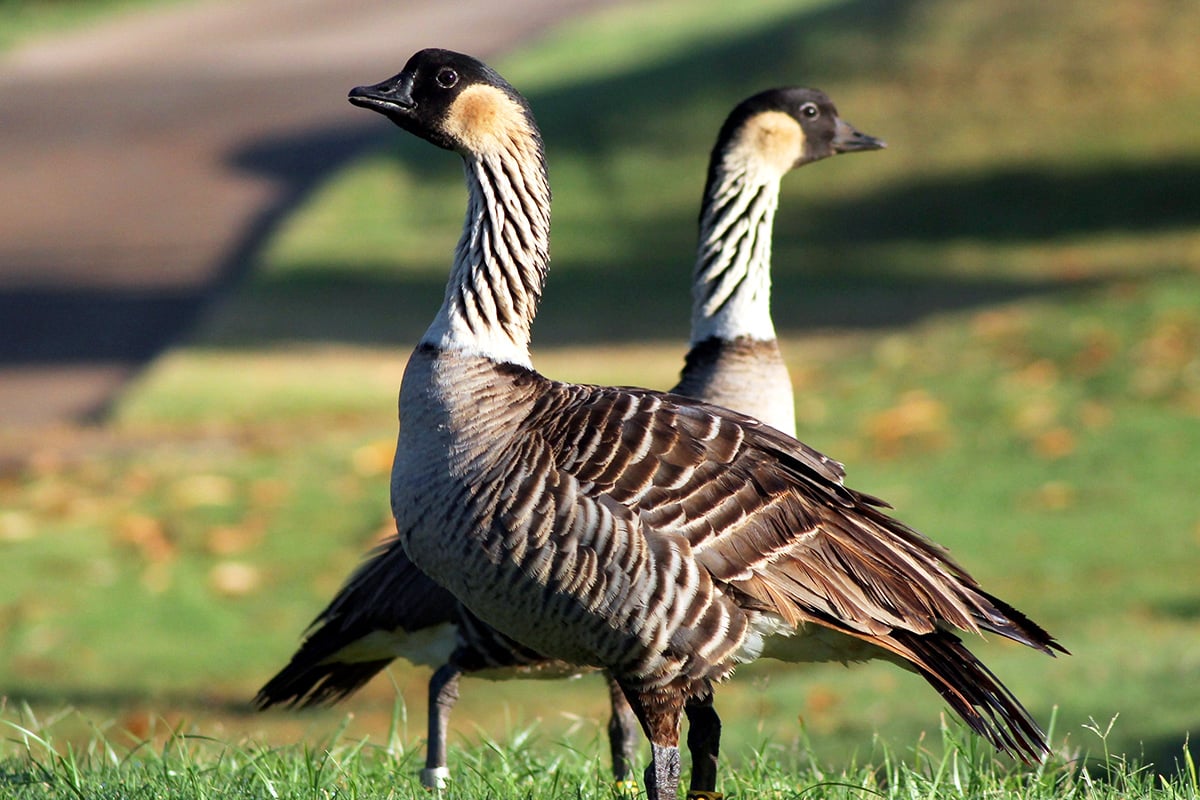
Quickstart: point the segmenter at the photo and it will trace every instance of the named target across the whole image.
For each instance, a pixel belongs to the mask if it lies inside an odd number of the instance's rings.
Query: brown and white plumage
[[[763,91],[739,103],[725,120],[712,150],[699,218],[700,233],[692,286],[693,298],[690,344],[680,382],[672,391],[743,412],[795,436],[792,383],[778,345],[770,309],[772,230],[783,176],[793,169],[839,154],[883,148],[884,142],[860,132],[839,117],[831,99],[821,91],[797,86]]]
[[[678,774],[678,730],[685,702],[711,695],[712,683],[728,675],[737,664],[760,656],[770,638],[819,630],[908,664],[934,685],[971,726],[999,747],[1031,759],[1045,751],[1041,733],[1029,715],[949,631],[993,631],[1050,653],[1059,647],[1041,628],[983,591],[938,547],[881,511],[879,502],[844,486],[842,466],[754,419],[683,397],[640,390],[560,384],[534,373],[528,358],[529,329],[547,267],[549,193],[538,134],[525,101],[493,71],[467,56],[433,49],[416,54],[396,78],[352,93],[352,101],[379,111],[407,130],[463,155],[470,197],[467,218],[442,308],[406,368],[400,399],[400,431],[392,481],[392,503],[401,545],[415,564],[453,593],[473,614],[533,650],[568,663],[605,668],[621,685],[651,742],[654,760],[645,777],[652,798],[674,797]]]
[[[277,704],[305,706],[335,702],[358,689],[396,657],[436,668],[429,689],[428,758],[420,779],[428,788],[441,788],[449,774],[446,764],[446,734],[449,713],[457,699],[459,677],[465,672],[490,678],[570,676],[588,667],[541,656],[485,624],[414,566],[403,548],[392,544],[383,546],[361,566],[311,625],[308,636],[289,664],[260,689],[253,702],[261,709]],[[462,279],[449,283],[443,307],[424,339],[445,342],[472,337],[498,359],[528,363],[528,333],[519,324],[533,316],[544,275],[526,276],[522,261],[546,263],[548,248],[549,187],[543,173],[517,174],[511,160],[485,156],[467,161],[468,180],[480,191],[471,193],[469,214],[481,222],[465,232],[454,257]],[[521,129],[522,136],[504,142],[506,154],[518,154],[529,163],[541,164],[541,140],[535,128],[524,126],[525,110],[490,104],[485,85],[465,88],[458,99],[457,127],[435,135],[470,141],[482,154],[496,151],[490,131],[504,136],[510,125]],[[613,713],[609,726],[614,776],[626,780],[635,752],[637,723],[619,686],[607,675]],[[522,289],[501,300],[477,289],[470,275],[477,270],[489,271],[493,280],[515,281]]]
[[[781,88],[756,94],[736,106],[723,124],[712,151],[700,212],[700,234],[695,273],[692,341],[680,384],[672,391],[745,412],[786,432],[793,433],[791,384],[769,321],[770,237],[780,180],[787,171],[838,153],[880,148],[883,144],[841,121],[826,94],[808,88]],[[414,567],[401,547],[384,546],[365,562],[315,620],[305,641],[286,667],[261,689],[256,701],[261,708],[280,703],[310,705],[335,702],[354,692],[397,657],[436,669],[430,685],[429,757],[421,777],[433,788],[446,778],[446,725],[461,673],[493,678],[552,677],[579,673],[577,667],[542,657],[486,625],[456,603],[451,595]],[[714,789],[719,723],[710,707],[693,705],[687,709],[695,727],[693,788]],[[614,708],[609,727],[615,778],[626,781],[635,747],[636,723],[619,688],[608,678]]]

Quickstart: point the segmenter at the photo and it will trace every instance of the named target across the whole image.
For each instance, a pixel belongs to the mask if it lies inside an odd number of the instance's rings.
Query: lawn
[[[734,19],[718,1],[660,0],[597,12],[495,63],[528,96],[545,132],[555,194],[554,266],[535,332],[535,363],[552,378],[667,387],[675,381],[686,337],[690,254],[707,150],[725,112],[741,97],[772,84],[803,83],[825,88],[856,127],[888,140],[889,150],[820,163],[786,179],[776,231],[774,311],[796,386],[800,438],[848,464],[850,484],[892,501],[899,516],[946,545],[989,588],[1045,624],[1074,654],[1053,660],[990,641],[977,650],[1043,722],[1056,713],[1051,789],[1034,797],[1104,792],[1067,767],[1080,753],[1152,764],[1135,795],[1184,764],[1187,736],[1200,730],[1200,546],[1195,460],[1200,448],[1200,143],[1200,5],[1168,2],[910,2],[752,3]],[[406,356],[439,302],[465,199],[455,158],[399,134],[316,190],[259,253],[259,265],[194,335],[143,374],[102,429],[51,436],[23,471],[0,482],[0,675],[6,720],[106,754],[104,742],[163,741],[174,726],[218,739],[185,769],[164,749],[162,774],[203,771],[249,786],[288,785],[272,746],[308,741],[312,760],[334,758],[381,777],[398,764],[407,777],[421,740],[426,674],[400,665],[337,711],[248,715],[243,704],[290,654],[302,630],[371,543],[387,531],[387,474],[395,432],[395,392]],[[935,776],[944,764],[939,701],[919,680],[885,666],[797,669],[759,663],[717,692],[726,727],[727,790],[761,769],[790,786],[875,779],[933,795],[896,771]],[[465,683],[454,726],[460,761],[507,759],[571,785],[602,772],[603,689],[589,678],[562,684]],[[39,744],[15,743],[5,755],[47,760]],[[986,788],[997,793],[1013,773],[982,768]],[[49,727],[32,725],[22,703],[40,720],[77,707]],[[406,53],[363,82],[394,73]],[[321,753],[344,720],[343,743]]]
[[[62,747],[44,727],[30,720],[31,728],[0,718],[13,732],[14,749],[24,753],[0,764],[0,788],[13,800],[52,797],[93,798],[169,797],[187,800],[214,797],[232,800],[268,800],[347,797],[427,798],[432,795],[415,780],[416,753],[405,750],[396,725],[378,743],[347,739],[345,724],[311,744],[275,747],[171,731],[133,745],[113,743],[104,733],[95,733],[85,748]],[[961,731],[941,730],[939,755],[931,755],[919,742],[915,755],[898,756],[876,741],[870,755],[833,770],[813,762],[803,747],[784,753],[765,748],[749,753],[736,771],[727,771],[723,785],[728,796],[821,797],[836,800],[900,797],[948,798],[1017,797],[1035,800],[1070,797],[1111,800],[1139,797],[1179,800],[1196,797],[1200,788],[1194,763],[1186,759],[1182,774],[1168,782],[1148,769],[1138,769],[1105,750],[1106,726],[1090,725],[1106,761],[1088,764],[1056,756],[1039,766],[1020,771],[999,763],[978,742],[963,738]],[[439,796],[450,798],[528,798],[532,800],[613,800],[638,796],[615,791],[595,753],[598,743],[545,742],[526,729],[500,741],[486,739],[471,748],[451,752],[457,771],[453,784]]]
[[[76,29],[151,5],[164,5],[168,3],[185,2],[189,0],[0,0],[0,20],[4,21],[0,28],[0,53],[36,37],[58,35],[65,31]]]

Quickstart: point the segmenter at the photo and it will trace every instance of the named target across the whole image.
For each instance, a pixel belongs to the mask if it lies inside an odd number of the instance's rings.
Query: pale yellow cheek
[[[530,135],[529,124],[522,109],[502,91],[492,86],[471,86],[463,90],[450,108],[445,124],[446,132],[459,141],[469,150],[483,155],[504,148],[506,144]]]
[[[782,112],[768,110],[747,121],[734,146],[746,160],[759,162],[764,166],[781,174],[790,170],[803,153],[805,136],[799,124],[790,116]]]
[[[495,122],[497,115],[497,100],[478,91],[468,89],[460,97],[453,108],[449,119],[455,124],[460,134],[466,134],[485,135],[494,129]]]

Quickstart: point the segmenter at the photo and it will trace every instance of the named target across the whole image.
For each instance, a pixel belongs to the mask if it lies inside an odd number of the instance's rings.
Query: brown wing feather
[[[1023,757],[1036,756],[1044,747],[1040,731],[1017,701],[947,628],[977,633],[986,629],[1050,654],[1064,649],[1030,619],[986,592],[941,547],[884,512],[884,502],[845,486],[842,466],[809,447],[747,417],[685,398],[629,389],[558,385],[542,402],[529,422],[551,445],[558,467],[574,474],[591,494],[608,497],[636,512],[648,537],[661,530],[686,536],[693,557],[725,595],[736,598],[742,608],[772,612],[792,626],[811,622],[871,643],[900,657],[928,680],[969,724],[999,748]]]
[[[987,629],[1045,650],[1050,645],[1044,632],[987,593],[939,546],[881,510],[882,501],[844,486],[842,465],[809,447],[750,418],[691,399],[633,389],[559,385],[560,391],[550,392],[532,423],[553,447],[559,466],[590,486],[590,492],[606,495],[637,512],[647,530],[666,529],[686,536],[699,563],[718,581],[736,586],[739,592],[791,621],[823,614],[854,630],[871,634],[895,627],[923,635],[946,623],[970,633]],[[576,445],[583,437],[589,445],[582,452]]]

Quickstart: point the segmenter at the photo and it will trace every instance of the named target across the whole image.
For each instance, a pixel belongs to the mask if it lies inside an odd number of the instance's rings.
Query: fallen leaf
[[[27,493],[28,502],[37,511],[44,515],[55,517],[64,517],[68,515],[75,495],[80,489],[68,485],[65,481],[56,478],[50,478],[35,483]]]
[[[1036,388],[1043,389],[1051,387],[1058,383],[1060,375],[1057,365],[1049,359],[1038,359],[1013,373],[1012,377],[1015,383],[1026,388]]]
[[[1028,314],[1020,309],[1012,308],[1005,309],[989,309],[975,314],[971,321],[970,326],[971,333],[978,338],[992,341],[1007,338],[1024,333],[1028,328]]]
[[[1047,510],[1064,510],[1074,505],[1076,498],[1075,489],[1069,484],[1062,481],[1052,481],[1044,484],[1035,492],[1035,499],[1038,505]]]
[[[31,515],[23,511],[6,511],[0,513],[0,542],[17,542],[33,539],[37,532],[35,523]]]
[[[172,560],[178,550],[166,532],[160,520],[148,515],[137,513],[129,513],[119,518],[116,524],[118,541],[133,546],[146,561],[152,564],[162,563]]]
[[[225,561],[214,566],[210,572],[209,579],[210,586],[219,594],[230,597],[244,596],[258,589],[261,584],[261,572],[257,567],[243,562],[233,561]]]
[[[143,496],[153,489],[156,483],[156,478],[153,472],[143,467],[134,466],[121,478],[120,487],[126,496],[133,497]]]
[[[1039,456],[1053,460],[1067,456],[1074,451],[1076,443],[1075,435],[1068,429],[1063,427],[1055,427],[1040,434],[1034,440],[1034,450]]]
[[[1176,383],[1178,372],[1173,369],[1154,362],[1143,362],[1132,376],[1131,389],[1136,396],[1143,399],[1158,399],[1169,393]]]
[[[1139,345],[1140,360],[1145,363],[1178,370],[1194,357],[1200,338],[1200,329],[1189,320],[1169,318],[1158,322],[1150,333]]]
[[[396,443],[393,438],[379,440],[359,447],[352,453],[352,462],[355,472],[362,477],[370,477],[390,473],[394,459]]]
[[[175,483],[171,488],[171,497],[175,504],[182,508],[192,508],[206,506],[221,506],[230,505],[234,500],[237,491],[233,480],[225,476],[210,474],[201,474],[187,477]]]
[[[1118,339],[1111,333],[1107,331],[1094,331],[1089,333],[1082,347],[1076,352],[1071,361],[1071,369],[1076,375],[1089,376],[1097,374],[1112,361],[1119,349]]]
[[[944,445],[948,435],[947,412],[945,405],[921,389],[904,393],[896,406],[873,414],[866,422],[866,431],[877,455],[884,457],[894,457],[909,447],[934,448]]]
[[[216,556],[230,556],[244,552],[254,546],[263,538],[263,525],[236,525],[216,526],[210,529],[206,536],[206,548],[209,553]]]
[[[1013,420],[1013,427],[1020,433],[1027,435],[1033,435],[1054,425],[1057,420],[1059,409],[1058,403],[1051,398],[1042,396],[1028,398],[1016,411]]]
[[[129,734],[135,741],[142,742],[146,741],[152,733],[154,720],[149,712],[139,710],[125,714],[117,724],[118,729],[123,730]]]
[[[291,486],[285,481],[274,478],[266,478],[253,481],[250,486],[249,491],[251,502],[257,507],[277,507],[285,503],[291,492]]]
[[[1089,429],[1094,430],[1108,427],[1113,421],[1113,412],[1111,408],[1095,400],[1088,400],[1081,405],[1079,416],[1083,425]]]
[[[842,699],[837,692],[827,687],[818,685],[810,688],[805,695],[805,705],[807,712],[816,715],[824,715],[841,705]]]

